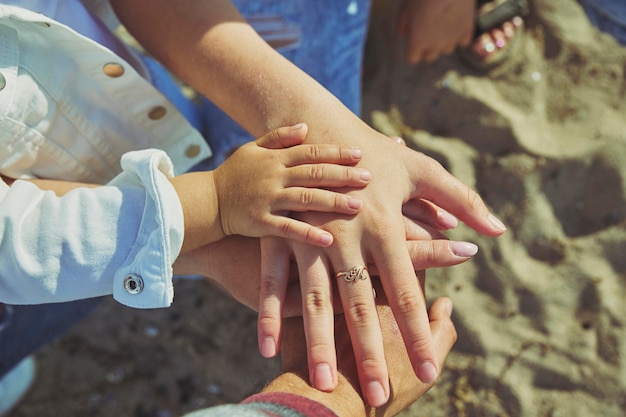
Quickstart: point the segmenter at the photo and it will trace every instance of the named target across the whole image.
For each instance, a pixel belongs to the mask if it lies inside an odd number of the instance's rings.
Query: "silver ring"
[[[345,271],[336,273],[336,278],[342,278],[348,282],[353,282],[359,280],[364,280],[369,278],[368,268],[364,265],[359,265],[352,267],[349,271]]]

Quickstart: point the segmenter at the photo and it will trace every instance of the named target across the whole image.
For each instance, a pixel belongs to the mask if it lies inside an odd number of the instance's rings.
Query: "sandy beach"
[[[403,136],[410,146],[433,157],[464,182],[477,190],[509,230],[499,239],[484,238],[463,225],[449,233],[450,238],[478,243],[481,252],[471,261],[457,267],[428,271],[428,299],[446,295],[455,302],[454,322],[460,335],[438,385],[401,416],[464,417],[624,417],[626,407],[626,49],[591,26],[576,0],[534,0],[522,35],[505,64],[488,72],[474,70],[458,54],[412,68],[402,62],[402,47],[390,27],[393,10],[375,9],[364,72],[364,118],[382,133]],[[256,315],[204,281],[178,281],[174,305],[170,309],[145,311],[128,309],[108,298],[89,318],[37,354],[39,375],[27,398],[10,417],[97,416],[174,417],[191,410],[225,402],[235,402],[260,389],[279,370],[279,361],[262,359],[256,348]]]

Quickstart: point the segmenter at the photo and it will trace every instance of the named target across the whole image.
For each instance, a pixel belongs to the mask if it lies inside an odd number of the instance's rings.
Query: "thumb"
[[[255,141],[258,146],[270,149],[276,149],[287,148],[296,145],[301,144],[304,140],[308,131],[308,126],[304,123],[299,123],[295,125],[277,128],[271,131]]]

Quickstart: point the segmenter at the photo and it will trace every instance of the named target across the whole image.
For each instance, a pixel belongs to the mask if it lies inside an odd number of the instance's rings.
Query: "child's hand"
[[[226,160],[224,164],[214,171],[214,180],[217,193],[220,222],[225,235],[238,234],[253,237],[278,236],[320,246],[329,246],[334,238],[330,233],[301,221],[287,217],[290,211],[312,211],[356,214],[360,209],[361,201],[342,193],[328,190],[328,188],[353,187],[365,187],[370,179],[370,172],[352,166],[360,160],[362,154],[357,149],[327,145],[302,145],[308,129],[305,124],[276,129],[254,142],[244,145]]]
[[[441,55],[451,54],[457,46],[468,46],[471,42],[475,16],[476,0],[403,0],[398,17],[398,31],[400,35],[406,38],[406,61],[412,64],[416,64],[421,61],[431,62]]]

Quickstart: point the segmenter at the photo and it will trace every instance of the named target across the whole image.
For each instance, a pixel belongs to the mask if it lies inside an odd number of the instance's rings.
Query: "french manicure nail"
[[[450,229],[455,228],[458,224],[458,219],[453,215],[443,210],[439,210],[437,214],[439,224],[446,229]]]
[[[320,236],[320,242],[325,245],[329,245],[331,244],[333,240],[333,236],[329,233],[322,233]]]
[[[276,356],[276,344],[273,338],[271,337],[265,337],[262,341],[260,349],[262,356],[266,358],[271,358],[275,356]]]
[[[348,200],[348,207],[355,210],[359,210],[360,209],[362,205],[362,201],[359,199],[349,197]]]
[[[362,153],[361,149],[353,148],[351,149],[352,155],[352,157],[355,159],[359,159],[362,157]]]
[[[506,226],[501,222],[498,218],[491,214],[489,214],[488,218],[492,225],[497,229],[502,232],[507,230]]]
[[[460,242],[454,241],[450,243],[450,248],[453,253],[457,256],[462,257],[471,257],[475,255],[478,251],[478,246],[472,243],[468,242]]]
[[[373,407],[380,407],[384,405],[387,401],[387,396],[382,386],[379,382],[370,382],[366,388],[366,396],[368,400],[369,405]]]
[[[334,386],[332,375],[330,368],[328,364],[318,364],[315,368],[314,383],[315,387],[320,390],[327,392],[333,390]]]
[[[371,179],[371,174],[369,171],[365,170],[361,169],[363,170],[360,170],[360,176],[361,180],[366,181],[370,181]]]
[[[418,377],[423,383],[429,384],[435,382],[437,376],[437,372],[432,362],[426,361],[418,365]]]

